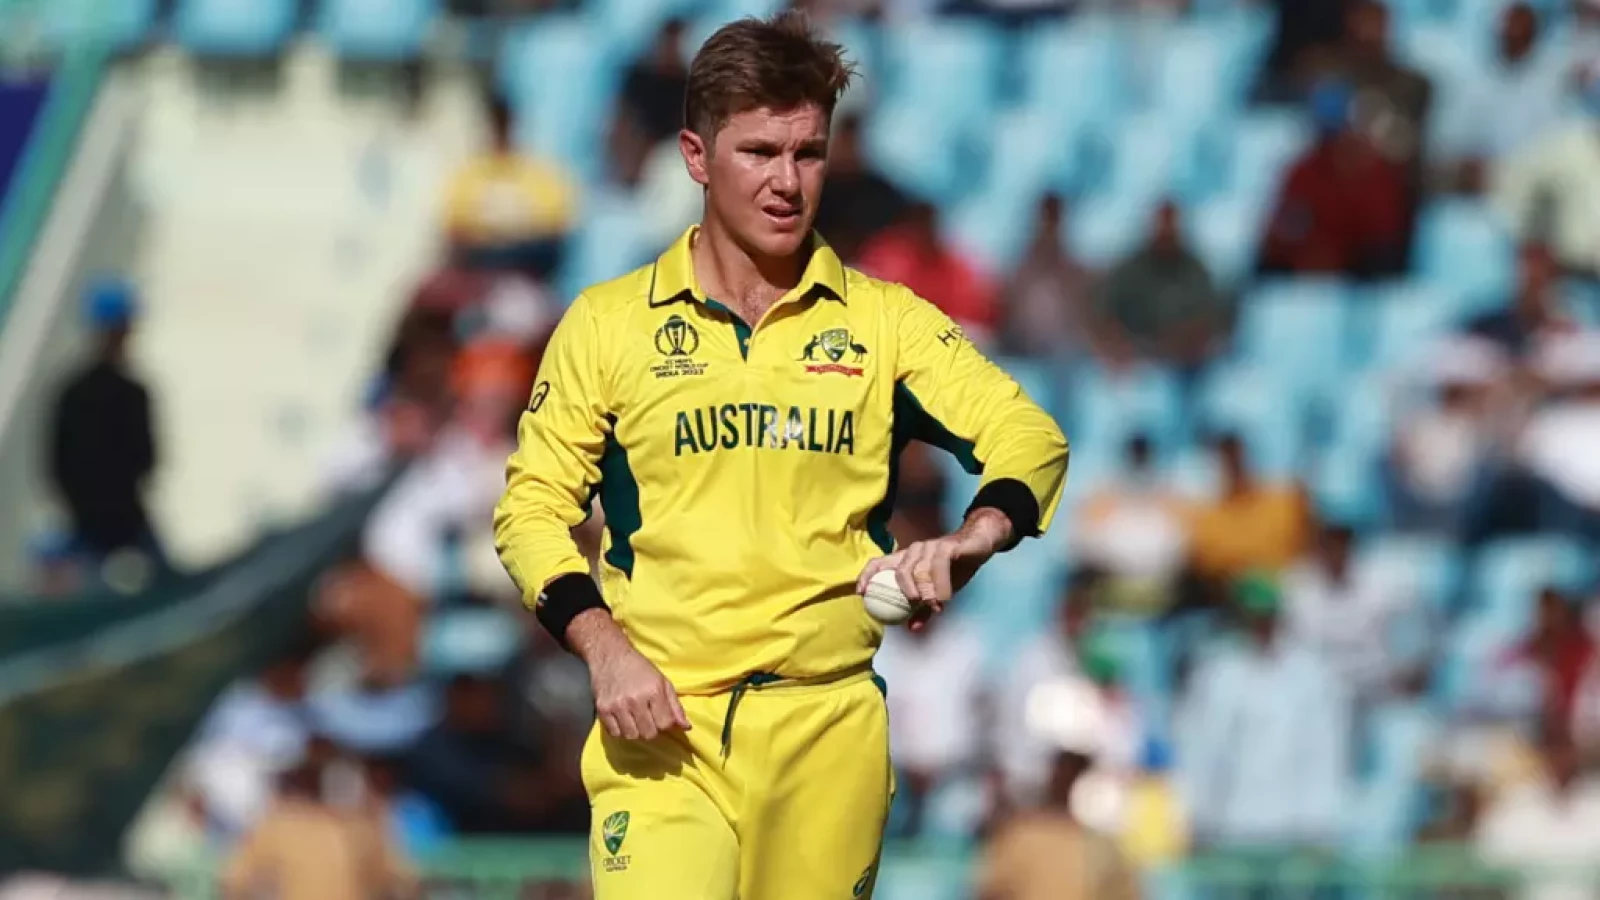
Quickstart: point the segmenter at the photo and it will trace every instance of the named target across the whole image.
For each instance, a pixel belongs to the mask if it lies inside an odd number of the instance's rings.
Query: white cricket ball
[[[910,619],[916,610],[917,604],[907,598],[900,588],[894,570],[883,570],[874,574],[868,583],[863,599],[866,610],[876,620],[887,625],[896,625],[904,623]]]

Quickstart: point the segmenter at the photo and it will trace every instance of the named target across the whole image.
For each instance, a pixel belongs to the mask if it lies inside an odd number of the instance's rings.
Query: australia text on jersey
[[[855,416],[853,410],[790,406],[786,408],[768,404],[746,402],[706,406],[677,412],[674,439],[674,456],[746,447],[853,455],[855,440]]]

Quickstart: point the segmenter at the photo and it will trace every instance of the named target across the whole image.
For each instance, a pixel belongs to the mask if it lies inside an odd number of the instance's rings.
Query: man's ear
[[[684,129],[679,132],[678,138],[680,150],[691,178],[703,187],[708,185],[712,148],[710,143],[692,130]]]

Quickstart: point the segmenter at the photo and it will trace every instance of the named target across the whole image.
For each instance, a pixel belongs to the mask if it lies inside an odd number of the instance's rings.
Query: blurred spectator
[[[1572,331],[1577,326],[1564,308],[1558,264],[1548,247],[1540,244],[1526,244],[1518,254],[1518,279],[1514,296],[1506,306],[1480,315],[1468,323],[1467,332],[1498,344],[1509,358],[1524,363],[1544,339]]]
[[[944,470],[935,450],[924,444],[914,442],[907,445],[901,453],[894,510],[889,526],[897,544],[905,546],[918,541],[935,539],[945,533],[944,518],[947,488]]]
[[[553,162],[528,156],[516,149],[513,112],[507,99],[495,94],[487,101],[491,143],[486,153],[468,162],[449,182],[445,203],[448,233],[458,261],[470,267],[517,271],[539,280],[549,279],[560,263],[562,247],[573,225],[576,205],[576,188],[572,177]]]
[[[1595,446],[1600,437],[1600,334],[1581,333],[1542,342],[1533,372],[1550,391],[1548,400],[1533,411],[1517,437],[1512,457],[1489,476],[1473,496],[1463,525],[1465,542],[1473,546],[1500,534],[1540,531],[1579,534],[1592,541],[1600,540],[1600,456],[1573,449]]]
[[[903,795],[906,814],[901,824],[903,837],[917,836],[928,821],[930,797],[957,778],[975,771],[982,747],[981,728],[985,700],[981,688],[985,649],[975,630],[937,615],[917,631],[904,628],[887,630],[874,664],[891,688],[887,693],[892,757],[899,772],[898,791]]]
[[[1344,804],[1353,787],[1349,755],[1353,731],[1349,694],[1319,656],[1289,639],[1280,626],[1278,588],[1268,579],[1256,576],[1241,583],[1235,598],[1246,639],[1215,650],[1202,661],[1175,717],[1179,744],[1178,777],[1198,848],[1267,856],[1336,847],[1344,822]]]
[[[1566,85],[1561,53],[1542,46],[1539,15],[1529,3],[1516,1],[1501,12],[1496,55],[1488,69],[1475,73],[1457,86],[1462,96],[1452,106],[1452,120],[1445,125],[1449,169],[1445,181],[1453,189],[1477,193],[1486,187],[1488,165],[1521,149],[1530,141],[1548,132],[1562,120]]]
[[[49,447],[50,477],[72,523],[76,547],[97,576],[119,590],[134,592],[168,569],[167,558],[148,514],[143,494],[157,461],[150,393],[128,366],[128,343],[138,317],[138,301],[131,284],[110,280],[96,283],[86,292],[87,312],[94,343],[91,359],[65,382],[55,400]],[[124,557],[134,567],[124,575]]]
[[[846,262],[854,265],[868,241],[901,219],[909,203],[904,194],[872,165],[865,155],[862,119],[856,115],[845,115],[834,121],[829,139],[827,176],[814,227]]]
[[[1038,26],[1063,17],[1075,6],[1086,5],[1077,0],[945,0],[939,11],[953,15],[977,15],[990,19],[1005,29],[1021,29]]]
[[[1009,796],[1019,801],[1036,796],[1045,784],[1054,748],[1045,735],[1037,732],[1028,720],[1029,697],[1041,687],[1084,676],[1079,649],[1089,632],[1093,618],[1096,592],[1103,583],[1103,574],[1093,569],[1077,569],[1064,585],[1052,628],[1043,632],[1024,645],[1007,675],[999,706],[995,750]]]
[[[1106,334],[1108,347],[1118,356],[1131,356],[1172,365],[1191,380],[1220,349],[1225,340],[1231,308],[1216,288],[1202,261],[1191,251],[1184,237],[1180,209],[1169,199],[1158,206],[1146,245],[1109,271],[1098,303],[1098,318]]]
[[[324,795],[332,750],[314,747],[305,760],[282,777],[276,801],[233,851],[221,880],[225,900],[246,900],[266,892],[281,900],[326,900],[330,898],[402,898],[416,896],[416,877],[389,836],[358,808],[337,804]]]
[[[375,686],[393,687],[405,684],[416,674],[423,612],[423,598],[404,588],[363,562],[354,562],[333,571],[323,577],[314,601],[314,610],[323,626],[339,637],[350,639],[360,656],[363,680]]]
[[[1342,680],[1346,689],[1363,703],[1376,703],[1393,697],[1420,679],[1419,661],[1403,650],[1401,632],[1420,611],[1413,598],[1403,595],[1395,585],[1370,570],[1358,570],[1354,563],[1355,534],[1348,526],[1329,523],[1321,526],[1313,551],[1283,577],[1286,630],[1290,638],[1317,652]]]
[[[1303,99],[1309,65],[1343,37],[1345,0],[1269,0],[1276,31],[1257,92],[1262,99],[1271,102],[1298,104]]]
[[[1053,757],[1039,807],[1023,812],[1002,825],[981,854],[976,894],[979,900],[1137,900],[1141,895],[1138,876],[1113,839],[1084,824],[1080,812],[1093,789],[1090,779],[1098,746],[1094,725],[1065,723],[1053,736]]]
[[[583,833],[588,825],[587,800],[576,771],[577,761],[566,747],[541,747],[509,720],[514,699],[499,680],[478,675],[458,675],[448,686],[444,719],[421,738],[406,756],[403,781],[435,803],[457,834],[552,833]]]
[[[1003,291],[1004,319],[999,347],[1007,354],[1034,357],[1073,358],[1092,348],[1092,274],[1072,256],[1066,246],[1065,203],[1061,196],[1051,192],[1040,199],[1029,245]]]
[[[1515,153],[1500,160],[1493,173],[1490,198],[1521,242],[1548,242],[1563,270],[1591,278],[1600,277],[1600,204],[1591,199],[1600,195],[1600,142],[1594,138],[1600,123],[1600,63],[1591,63],[1580,77],[1580,97],[1586,117],[1543,135]]]
[[[632,205],[638,213],[640,245],[653,253],[669,245],[689,227],[699,222],[704,202],[702,187],[686,176],[683,158],[677,140],[668,140],[649,145],[630,116],[618,114],[614,119],[610,136],[613,181],[631,193]]]
[[[218,700],[199,730],[189,756],[186,777],[209,824],[227,838],[236,837],[251,827],[268,806],[277,776],[303,757],[312,738],[305,703],[311,662],[317,651],[317,643],[307,635],[263,670],[257,678],[235,684]]]
[[[458,399],[452,418],[428,454],[409,469],[374,511],[364,538],[364,553],[378,571],[413,593],[428,597],[447,589],[458,568],[456,548],[485,535],[502,486],[504,461],[512,448],[514,427],[531,391],[533,368],[527,357],[515,344],[489,338],[466,348],[456,363],[454,377]]]
[[[1539,592],[1531,632],[1505,651],[1484,670],[1474,698],[1475,706],[1489,717],[1509,723],[1524,735],[1537,734],[1542,728],[1567,728],[1573,717],[1581,684],[1596,656],[1595,640],[1585,627],[1576,605],[1557,588],[1547,587]]]
[[[1457,338],[1444,341],[1427,361],[1423,375],[1428,395],[1421,405],[1398,416],[1393,446],[1389,455],[1390,505],[1397,528],[1453,533],[1461,524],[1465,503],[1483,475],[1495,451],[1497,432],[1502,428],[1504,411],[1497,395],[1510,370],[1502,353],[1493,343],[1476,338]]]
[[[1310,543],[1309,505],[1303,487],[1293,483],[1277,484],[1262,482],[1250,471],[1243,442],[1235,435],[1227,434],[1214,438],[1213,447],[1222,476],[1220,497],[1193,510],[1191,525],[1191,556],[1198,574],[1225,584],[1254,571],[1279,572],[1301,556]]]
[[[1542,750],[1544,766],[1543,777],[1494,799],[1483,813],[1474,846],[1487,862],[1538,873],[1525,881],[1515,895],[1522,900],[1578,900],[1593,897],[1593,863],[1600,858],[1600,780],[1583,773],[1576,748],[1564,729],[1555,727],[1547,732]]]
[[[687,23],[674,17],[663,24],[645,56],[631,65],[624,77],[620,95],[621,111],[632,116],[639,125],[644,138],[652,145],[676,136],[683,127],[683,105],[688,76],[684,44]]]
[[[1279,192],[1263,243],[1261,267],[1268,274],[1341,275],[1362,279],[1396,275],[1403,271],[1410,240],[1410,221],[1406,174],[1399,165],[1383,156],[1349,121],[1355,94],[1347,83],[1325,80],[1312,89],[1311,110],[1319,135],[1315,144],[1293,164]]]
[[[938,209],[930,203],[918,202],[909,206],[898,224],[870,239],[862,250],[858,265],[867,274],[904,285],[939,308],[967,332],[969,338],[982,347],[996,330],[1000,312],[996,288],[974,263],[941,239]]]
[[[1423,151],[1433,91],[1428,78],[1395,57],[1391,49],[1389,8],[1378,0],[1352,0],[1346,6],[1344,38],[1314,66],[1319,78],[1334,78],[1350,86],[1353,91],[1352,126],[1387,158],[1413,172]]]
[[[1153,464],[1151,440],[1143,434],[1132,437],[1125,447],[1123,472],[1094,491],[1082,506],[1081,519],[1073,533],[1080,560],[1104,572],[1103,601],[1109,607],[1132,612],[1162,612],[1170,606],[1186,566],[1190,550],[1189,525],[1182,499],[1170,490]]]

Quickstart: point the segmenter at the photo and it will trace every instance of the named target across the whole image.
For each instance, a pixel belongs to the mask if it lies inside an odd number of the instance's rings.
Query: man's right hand
[[[572,620],[567,629],[567,643],[588,666],[598,716],[607,733],[612,737],[633,740],[649,740],[669,730],[689,730],[691,726],[672,685],[653,664],[634,648],[606,610],[593,608]]]

